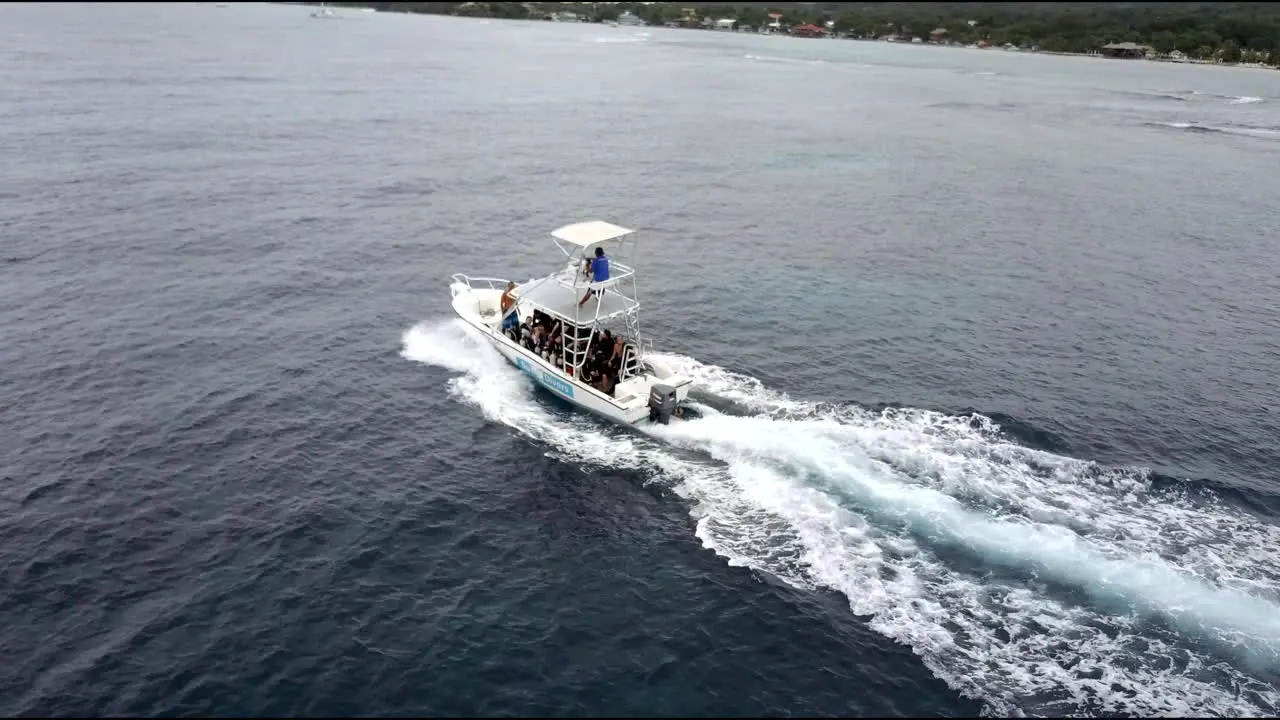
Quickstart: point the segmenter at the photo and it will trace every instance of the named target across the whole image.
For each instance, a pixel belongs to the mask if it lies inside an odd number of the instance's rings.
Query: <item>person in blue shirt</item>
[[[590,262],[591,281],[595,283],[600,283],[609,279],[609,261],[601,247],[595,247],[594,258]],[[601,293],[603,290],[595,290],[589,289],[579,303],[580,308],[592,295]]]
[[[500,299],[500,310],[503,317],[502,322],[502,330],[504,333],[518,327],[519,321],[518,313],[514,311],[516,300],[514,292],[516,288],[514,281],[509,281]]]

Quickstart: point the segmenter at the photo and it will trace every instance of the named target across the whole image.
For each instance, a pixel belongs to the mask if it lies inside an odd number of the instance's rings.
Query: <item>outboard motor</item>
[[[660,384],[653,384],[651,388],[648,402],[649,408],[649,420],[658,422],[667,425],[677,405],[677,397],[675,388]]]

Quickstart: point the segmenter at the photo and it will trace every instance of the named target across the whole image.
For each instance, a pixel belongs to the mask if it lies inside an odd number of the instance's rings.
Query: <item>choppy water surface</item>
[[[1099,715],[1275,715],[1280,705],[1280,437],[1274,415],[1280,361],[1274,182],[1280,147],[1280,73],[724,34],[352,13],[328,22],[286,5],[3,5],[0,302],[5,403],[0,499],[0,713],[15,714]],[[642,228],[645,320],[669,361],[699,379],[706,418],[644,434],[604,425],[545,396],[448,316],[446,277],[453,272],[531,277],[551,267],[550,228],[595,216]]]

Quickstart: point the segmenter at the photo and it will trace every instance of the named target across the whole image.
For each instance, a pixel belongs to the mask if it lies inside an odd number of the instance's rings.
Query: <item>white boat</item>
[[[630,11],[623,11],[618,17],[616,21],[617,24],[625,26],[643,26],[647,25],[646,21],[635,15]]]
[[[316,10],[311,13],[311,17],[321,19],[332,18],[336,17],[336,13],[330,9],[326,7],[325,3],[321,2]]]
[[[518,328],[515,339],[504,332],[501,302],[509,281],[499,278],[474,278],[458,273],[451,277],[452,306],[459,317],[487,337],[504,357],[542,386],[579,407],[616,422],[632,425],[644,422],[668,423],[671,419],[683,417],[692,379],[678,374],[651,355],[651,343],[641,337],[634,267],[618,262],[634,248],[633,231],[601,220],[566,225],[550,233],[557,247],[570,260],[564,268],[545,277],[515,284],[512,293],[516,302],[507,315],[514,313],[522,325],[544,316],[548,324],[559,327],[560,344],[549,343],[540,351],[521,340]],[[592,367],[588,359],[600,346],[606,330],[623,341],[616,356],[616,385],[609,393],[582,380],[585,369]],[[603,249],[610,264],[609,279],[594,283],[584,271],[584,260],[594,257],[597,248]],[[589,290],[595,293],[584,303],[580,302]]]

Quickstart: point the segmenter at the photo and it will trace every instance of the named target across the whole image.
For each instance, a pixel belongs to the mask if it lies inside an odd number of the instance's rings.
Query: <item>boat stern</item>
[[[685,406],[694,383],[693,379],[675,372],[662,362],[646,358],[644,372],[621,383],[616,387],[614,397],[628,409],[628,421],[635,424],[654,420],[666,424],[674,419],[683,419]]]
[[[683,403],[687,400],[690,391],[694,384],[693,379],[674,371],[663,362],[646,356],[645,361],[649,374],[653,378],[652,383],[665,385],[675,389],[678,402]]]

